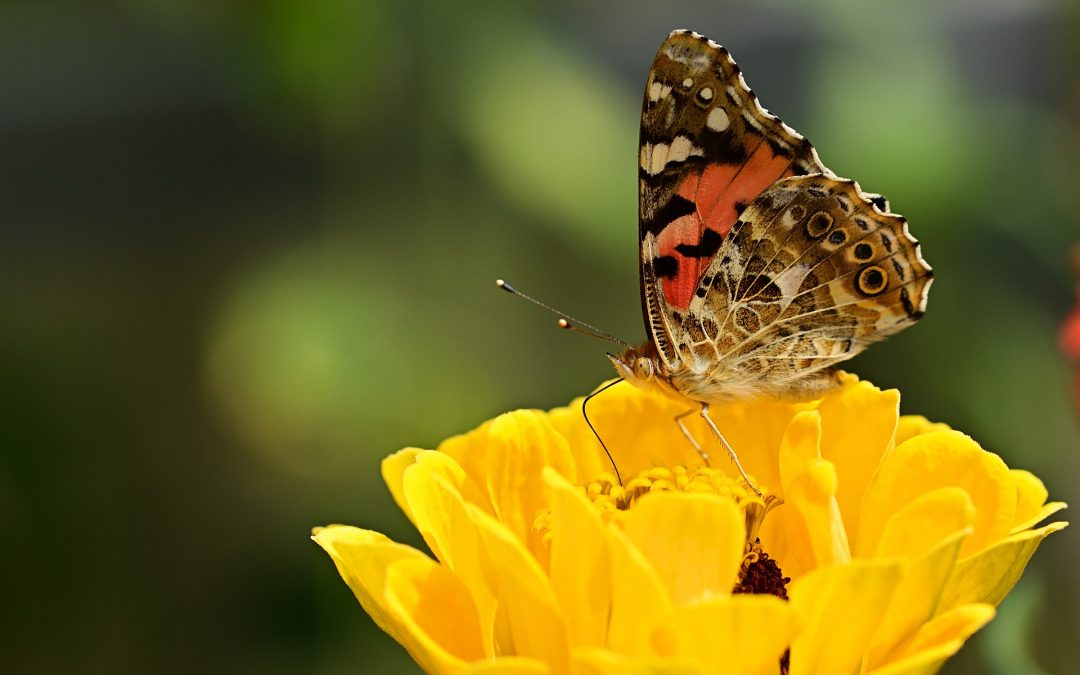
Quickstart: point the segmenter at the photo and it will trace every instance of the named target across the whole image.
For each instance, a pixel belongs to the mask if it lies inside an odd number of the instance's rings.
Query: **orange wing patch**
[[[695,204],[695,213],[679,217],[667,225],[657,238],[659,256],[674,259],[669,266],[673,274],[663,279],[663,296],[668,305],[680,309],[687,309],[704,271],[709,266],[721,243],[736,222],[743,208],[777,180],[792,175],[791,158],[775,154],[769,144],[757,137],[757,148],[748,149],[749,159],[743,166],[715,163],[706,165],[701,173],[689,172],[678,185],[677,195]],[[747,143],[755,139],[747,137]]]

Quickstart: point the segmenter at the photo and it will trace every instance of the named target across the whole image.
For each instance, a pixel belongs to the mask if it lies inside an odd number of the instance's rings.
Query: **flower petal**
[[[546,675],[552,672],[548,665],[538,660],[518,657],[499,657],[485,661],[472,663],[458,671],[456,675]]]
[[[436,450],[451,457],[465,472],[477,487],[486,485],[487,457],[487,449],[491,426],[494,420],[488,420],[475,429],[463,434],[451,437],[440,443]]]
[[[386,571],[386,605],[421,649],[424,656],[416,661],[431,672],[448,672],[461,666],[460,661],[472,661],[484,657],[484,648],[477,609],[468,590],[449,570],[426,559],[404,559],[391,564]]]
[[[666,620],[672,610],[672,602],[664,585],[656,571],[642,553],[622,531],[613,528],[608,531],[613,560],[612,575],[612,602],[608,633],[608,647],[614,651],[637,658],[656,656],[652,650],[651,637],[656,627]]]
[[[905,571],[898,584],[885,617],[874,636],[868,655],[868,663],[871,667],[893,660],[893,652],[934,616],[944,586],[952,570],[961,544],[969,529],[965,527],[942,541],[936,547],[907,565]]]
[[[897,446],[911,438],[916,436],[934,431],[946,431],[951,428],[943,423],[937,423],[929,421],[926,417],[919,415],[901,415],[898,421],[895,438],[895,444]]]
[[[851,556],[845,530],[836,500],[837,478],[833,464],[823,459],[818,459],[807,466],[796,480],[791,484],[787,503],[791,508],[784,513],[785,526],[795,528],[788,532],[790,558],[784,560],[785,570],[794,578],[803,572],[830,564],[848,562]]]
[[[1064,502],[1049,502],[1044,505],[1030,518],[1015,525],[1009,534],[1017,534],[1031,529],[1054,514],[1066,508],[1068,505]]]
[[[892,446],[898,418],[899,392],[894,389],[883,391],[868,382],[855,380],[848,375],[842,387],[825,395],[818,406],[822,421],[821,455],[834,464],[838,478],[837,500],[849,537],[860,530],[860,505],[872,476],[886,453]]]
[[[789,422],[780,443],[779,463],[781,483],[785,497],[789,486],[809,462],[820,459],[821,415],[816,409],[798,412]]]
[[[316,529],[311,538],[330,555],[343,579],[351,589],[363,608],[379,627],[404,646],[414,659],[432,672],[445,672],[461,664],[442,649],[431,650],[430,641],[416,635],[413,626],[402,624],[399,612],[387,601],[388,569],[403,562],[413,563],[425,569],[435,569],[439,566],[422,553],[404,545],[393,542],[382,534],[353,527],[336,525]]]
[[[855,545],[858,556],[867,557],[876,549],[884,527],[890,516],[921,495],[941,487],[956,486],[968,492],[973,502],[978,505],[971,535],[962,545],[961,556],[981,550],[1007,535],[1013,524],[1016,505],[1015,489],[1007,467],[997,455],[985,451],[966,435],[953,431],[937,431],[916,436],[899,446],[881,464],[866,492],[862,505],[862,522]]]
[[[654,637],[653,641],[661,655],[671,657],[686,657],[698,663],[711,672],[735,673],[745,675],[775,673],[795,629],[795,615],[788,603],[772,595],[733,595],[677,608],[670,619]]]
[[[893,652],[934,616],[944,587],[955,563],[963,538],[970,533],[976,510],[967,492],[957,487],[946,487],[930,492],[915,499],[891,517],[887,522],[877,550],[877,557],[900,559],[908,563],[886,616],[874,637],[868,658],[869,666],[874,667],[890,660]]]
[[[835,468],[832,463],[821,458],[819,450],[821,427],[820,414],[816,411],[804,411],[797,414],[790,422],[781,443],[779,460],[785,503],[772,517],[783,521],[784,543],[774,550],[768,536],[762,536],[767,548],[781,562],[785,573],[795,578],[805,571],[837,562],[847,562],[851,557],[844,525],[836,498],[837,480]]]
[[[792,640],[790,675],[807,675],[857,672],[874,633],[884,617],[902,571],[901,565],[897,562],[856,560],[848,564],[819,568],[792,582],[789,588],[790,602],[804,628]]]
[[[1011,532],[1016,533],[1032,528],[1049,516],[1067,507],[1064,502],[1055,502],[1045,503],[1049,493],[1041,480],[1033,474],[1025,470],[1012,469],[1010,473],[1017,490],[1017,505],[1015,517],[1016,521]]]
[[[709,494],[662,492],[646,494],[627,512],[625,522],[626,533],[656,571],[676,606],[717,596],[728,595],[736,582],[745,547],[745,528],[743,515],[732,501]]]
[[[566,441],[547,420],[543,412],[523,410],[501,415],[491,423],[487,455],[486,485],[496,516],[546,568],[549,550],[542,540],[542,534],[533,527],[537,513],[549,505],[545,495],[547,487],[543,479],[543,468],[550,467],[572,481],[576,481],[576,469]]]
[[[1010,469],[1010,476],[1016,488],[1017,504],[1015,516],[1018,522],[1027,520],[1036,515],[1045,503],[1048,497],[1048,491],[1042,481],[1029,471],[1017,469]]]
[[[1043,539],[1050,534],[1066,527],[1066,522],[1055,522],[1036,530],[1030,530],[1011,535],[998,543],[972,556],[960,560],[956,565],[945,587],[939,607],[939,613],[970,603],[985,603],[996,607],[1017,582],[1031,557]]]
[[[403,473],[415,462],[418,455],[425,451],[418,448],[405,448],[385,458],[381,464],[381,471],[383,479],[391,493],[394,500],[411,521],[411,514],[402,492]]]
[[[534,658],[549,664],[555,672],[566,672],[569,662],[569,650],[565,624],[549,581],[544,571],[516,536],[493,517],[474,505],[466,504],[466,509],[481,536],[487,566],[492,572],[491,579],[497,586],[498,610],[496,632],[510,642],[501,646],[499,652]]]
[[[686,659],[635,658],[613,651],[596,648],[583,648],[575,651],[574,660],[578,672],[584,675],[710,675],[714,672]]]
[[[486,655],[492,656],[497,653],[495,630],[496,612],[498,607],[497,588],[493,567],[482,549],[482,538],[461,495],[444,472],[454,460],[435,452],[446,460],[416,462],[404,473],[402,494],[412,514],[412,520],[433,552],[460,580],[470,590],[477,608]]]
[[[874,555],[880,558],[898,558],[913,560],[922,556],[958,532],[967,532],[974,520],[976,509],[968,493],[959,487],[943,487],[919,496],[901,508],[886,521]]]
[[[932,675],[938,671],[945,660],[957,652],[970,636],[994,617],[995,611],[992,606],[983,604],[969,604],[954,609],[933,619],[922,627],[915,637],[907,646],[902,656],[880,668],[869,671],[868,675]]]
[[[601,646],[607,643],[607,634],[612,602],[612,556],[608,543],[607,529],[597,513],[581,491],[552,469],[545,469],[544,477],[552,491],[551,553],[549,574],[554,593],[565,616],[572,646]]]
[[[474,550],[475,536],[471,540],[465,536],[471,527],[461,508],[466,499],[462,496],[462,490],[473,493],[474,501],[480,498],[472,482],[454,459],[438,451],[423,451],[414,455],[414,462],[403,470],[401,479],[400,496],[406,512],[435,556],[456,571],[459,566],[455,550],[466,556]]]

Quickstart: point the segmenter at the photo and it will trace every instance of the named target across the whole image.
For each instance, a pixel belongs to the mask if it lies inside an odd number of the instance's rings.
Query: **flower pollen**
[[[586,494],[601,512],[613,510],[625,511],[632,507],[637,500],[652,491],[678,491],[696,493],[707,493],[730,498],[744,509],[753,501],[763,508],[765,502],[759,497],[740,479],[733,479],[717,469],[703,466],[690,468],[683,465],[677,465],[671,468],[655,467],[644,470],[623,485],[619,485],[614,476],[608,473],[602,473],[585,487]]]

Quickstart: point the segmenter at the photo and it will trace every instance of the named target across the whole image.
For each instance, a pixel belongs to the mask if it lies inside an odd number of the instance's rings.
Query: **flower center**
[[[784,600],[788,599],[786,587],[791,577],[785,577],[776,561],[771,558],[762,548],[758,538],[753,543],[749,544],[740,569],[740,581],[734,588],[732,592],[736,594],[772,594]]]

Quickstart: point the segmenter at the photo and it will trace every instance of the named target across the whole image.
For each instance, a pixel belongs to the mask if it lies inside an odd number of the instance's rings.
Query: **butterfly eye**
[[[647,379],[651,377],[653,373],[653,369],[652,362],[648,359],[644,357],[640,357],[634,362],[634,375],[640,379]]]

